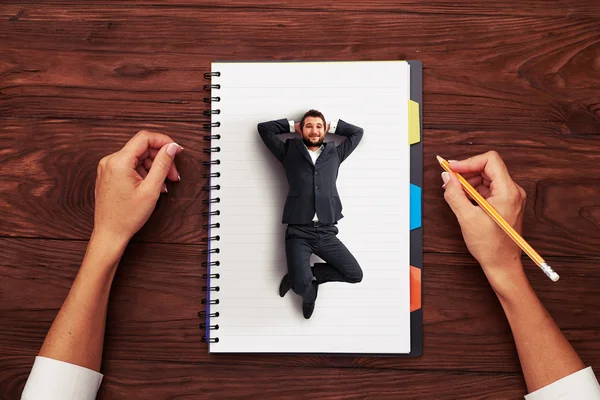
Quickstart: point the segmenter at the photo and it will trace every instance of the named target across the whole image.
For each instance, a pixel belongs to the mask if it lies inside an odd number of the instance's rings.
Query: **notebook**
[[[421,297],[422,259],[421,199],[422,175],[422,64],[417,61],[361,61],[357,62],[214,62],[205,77],[211,81],[204,87],[210,94],[204,101],[212,106],[204,113],[211,116],[211,122],[205,124],[207,145],[204,151],[210,153],[204,202],[208,208],[207,260],[203,264],[207,280],[200,327],[207,331],[201,340],[209,343],[209,353],[253,353],[371,355],[395,355],[418,356],[422,353],[422,320]],[[309,108],[321,111],[328,122],[341,120],[362,128],[365,134],[356,148],[340,165],[337,186],[343,209],[343,218],[337,221],[338,237],[356,258],[364,273],[360,283],[330,282],[319,285],[314,314],[307,320],[302,315],[302,298],[292,291],[282,298],[278,293],[280,281],[287,271],[284,241],[287,226],[281,222],[289,186],[283,166],[262,141],[256,126],[261,122],[285,119],[298,122]],[[325,140],[340,144],[345,137],[328,133]],[[296,132],[278,135],[284,141],[300,137]],[[313,254],[310,263],[322,261]]]

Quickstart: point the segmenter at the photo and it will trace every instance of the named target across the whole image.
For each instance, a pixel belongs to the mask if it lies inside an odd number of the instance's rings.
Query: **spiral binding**
[[[210,123],[203,123],[202,126],[203,130],[208,130],[209,132],[212,128],[216,127],[220,127],[221,126],[220,122],[216,122],[212,123],[212,122]]]
[[[204,136],[204,140],[218,140],[222,137],[218,134],[216,135],[206,135]]]
[[[204,324],[206,323],[199,323],[200,329],[207,330],[217,330],[219,329],[219,325],[218,324],[214,325]]]
[[[217,146],[213,147],[212,142],[221,139],[221,135],[212,133],[213,128],[217,128],[221,126],[221,122],[211,122],[202,124],[202,129],[211,133],[203,136],[203,140],[210,141],[212,145],[203,149],[203,152],[209,154],[221,152],[221,148]],[[221,239],[219,235],[215,235],[204,239],[201,241],[208,243],[209,248],[201,252],[207,256],[207,261],[202,263],[202,268],[208,268],[220,266],[220,261],[210,259],[215,254],[219,254],[221,250],[217,247],[212,249],[210,246],[210,242],[217,242]],[[198,317],[207,320],[207,322],[199,324],[199,328],[206,331],[219,330],[219,325],[210,323],[209,321],[219,317],[219,312],[208,313],[207,311],[198,311]],[[204,186],[201,190],[210,192],[217,191],[221,188],[219,184],[213,184],[213,180],[221,177],[221,172],[212,172],[202,175],[202,177],[210,180],[208,185]],[[209,205],[209,211],[201,213],[204,216],[210,217],[220,215],[220,210],[212,210],[212,205],[220,203],[220,197],[209,198],[210,199],[202,200],[202,204]],[[200,301],[204,305],[208,305],[219,304],[219,300],[210,295]],[[206,273],[201,276],[210,283],[210,281],[220,279],[220,273]],[[220,292],[220,287],[207,285],[202,288],[202,291],[208,293],[206,294]],[[205,84],[202,89],[209,92],[220,89],[222,85],[216,84]],[[209,104],[216,103],[221,101],[220,97],[211,95],[210,97],[204,97],[203,102]],[[201,338],[201,342],[214,343],[218,343],[220,338],[207,335]],[[220,165],[220,159],[212,159],[201,164],[211,168],[216,165]],[[203,111],[204,116],[220,115],[221,109],[211,109]],[[215,230],[221,227],[221,223],[209,223],[204,225],[205,229]],[[204,78],[209,80],[213,77],[217,77],[221,76],[221,72],[210,72],[204,74]]]
[[[212,317],[218,317],[220,315],[219,312],[212,313],[208,314],[204,311],[200,311],[199,313],[198,311],[198,317],[201,318],[206,318],[207,316]]]
[[[202,262],[202,267],[207,268],[210,266],[219,266],[220,264],[220,262],[218,261],[214,261],[212,262]]]
[[[219,197],[215,197],[217,198],[206,199],[202,201],[202,204],[209,204],[216,203],[220,203],[220,199]]]

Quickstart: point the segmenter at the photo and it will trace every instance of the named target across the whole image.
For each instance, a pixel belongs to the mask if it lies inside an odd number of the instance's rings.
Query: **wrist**
[[[539,300],[528,280],[525,277],[525,279],[511,286],[506,286],[500,291],[495,290],[497,297],[508,320],[511,326],[515,319],[523,318],[524,315],[529,321],[528,323],[534,323],[530,318],[532,309],[537,308],[540,304]]]
[[[518,263],[511,265],[507,265],[500,267],[493,268],[483,267],[484,272],[491,286],[501,303],[506,302],[512,302],[513,300],[529,290],[530,290],[530,284],[523,269],[522,264],[519,259]]]
[[[114,229],[106,229],[102,227],[95,225],[92,232],[90,239],[90,243],[98,244],[98,245],[108,249],[109,248],[115,250],[120,250],[124,251],[130,240],[132,236],[121,231]]]
[[[128,239],[112,235],[108,235],[94,230],[90,238],[85,258],[87,259],[92,258],[95,265],[110,269],[116,267],[122,256],[128,243]]]

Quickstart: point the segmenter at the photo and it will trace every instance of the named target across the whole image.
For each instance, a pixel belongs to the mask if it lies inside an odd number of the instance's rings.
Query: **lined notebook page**
[[[211,94],[222,99],[212,106],[222,111],[211,120],[222,124],[211,132],[222,136],[211,144],[222,149],[212,157],[222,162],[211,170],[222,174],[210,182],[222,188],[212,194],[222,199],[211,208],[220,210],[220,215],[212,217],[211,222],[221,226],[210,233],[220,235],[221,241],[211,243],[221,251],[210,258],[221,263],[210,271],[220,274],[220,279],[211,281],[211,286],[219,286],[220,291],[211,293],[211,299],[219,299],[219,305],[211,305],[211,311],[220,314],[209,322],[220,326],[209,334],[220,342],[210,344],[210,352],[339,353],[406,353],[410,352],[409,247],[409,172],[410,160],[408,138],[409,65],[404,62],[275,62],[271,63],[213,63],[212,71],[222,73],[211,82],[222,86]],[[327,119],[339,118],[364,129],[363,139],[353,153],[341,164],[337,184],[343,207],[343,218],[338,222],[339,238],[355,256],[365,273],[360,284],[330,283],[320,285],[314,313],[309,321],[302,317],[301,298],[291,291],[282,299],[278,294],[279,283],[287,270],[284,246],[285,225],[281,221],[288,188],[283,167],[267,149],[257,131],[257,123],[282,118],[298,120],[310,108],[321,110]],[[340,142],[342,138],[329,134],[325,140]]]

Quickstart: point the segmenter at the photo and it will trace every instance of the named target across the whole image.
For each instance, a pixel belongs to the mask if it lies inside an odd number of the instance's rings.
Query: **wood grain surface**
[[[434,152],[456,160],[495,148],[503,157],[513,177],[528,192],[524,236],[561,274],[561,282],[553,285],[528,259],[523,260],[533,286],[586,364],[600,366],[599,334],[600,264],[600,97],[600,3],[589,0],[524,0],[520,2],[471,0],[341,2],[265,0],[205,1],[177,0],[85,2],[81,0],[18,1],[0,3],[0,284],[0,399],[18,399],[45,334],[69,289],[85,251],[93,220],[93,188],[97,161],[120,148],[138,129],[150,129],[167,133],[187,149],[177,161],[183,181],[169,185],[169,194],[162,196],[152,217],[128,248],[116,276],[109,308],[100,399],[295,398],[519,399],[526,391],[508,324],[484,276],[464,245],[456,220],[444,201]],[[201,299],[205,204],[203,154],[203,74],[214,60],[292,60],[344,60],[417,59],[423,61],[424,73],[424,356],[413,359],[398,357],[271,356],[208,355],[196,317]]]
[[[470,398],[475,391],[479,394],[478,398],[501,399],[517,399],[524,390],[521,377],[517,375],[463,374],[448,372],[427,373],[423,372],[384,370],[372,368],[285,367],[259,367],[248,365],[228,365],[182,362],[146,363],[138,361],[110,359],[102,366],[106,374],[99,392],[99,398],[114,399],[147,399],[151,398],[186,399],[252,399],[263,398],[288,399],[292,398],[313,399],[418,399],[431,398],[453,400],[459,398]],[[8,356],[0,359],[0,365],[5,391],[3,395],[17,397],[29,371],[27,365],[33,361],[31,357],[17,356]],[[438,391],[440,387],[445,388],[443,392]]]
[[[254,9],[267,9],[301,11],[352,11],[367,14],[378,12],[433,14],[475,15],[506,15],[553,16],[574,16],[599,17],[600,13],[595,0],[562,0],[554,1],[551,6],[544,0],[521,0],[517,8],[513,3],[504,2],[491,2],[484,0],[437,0],[424,3],[418,0],[373,0],[366,4],[361,0],[345,0],[328,3],[317,0],[310,0],[299,2],[292,0],[264,0],[258,3],[254,0],[228,0],[224,1],[208,0],[200,2],[192,0],[105,0],[102,4],[126,4],[138,6],[142,5],[194,7],[196,9],[246,9],[250,11]],[[73,5],[79,5],[83,3],[79,0],[45,0],[44,4]],[[5,4],[15,5],[40,4],[37,0],[7,0]],[[17,20],[26,15],[26,9],[21,8],[21,13],[14,14],[12,21]]]

